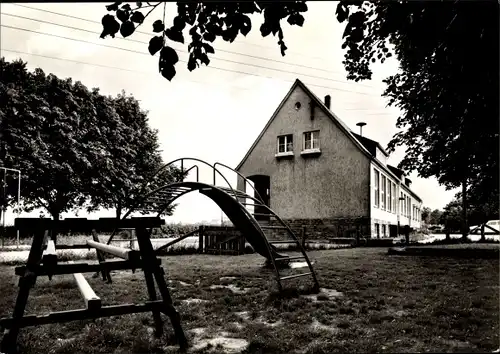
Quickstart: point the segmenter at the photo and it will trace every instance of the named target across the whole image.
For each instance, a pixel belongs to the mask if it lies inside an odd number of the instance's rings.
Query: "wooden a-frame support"
[[[163,313],[169,317],[181,350],[184,351],[189,347],[181,325],[179,313],[174,308],[165,277],[164,270],[161,266],[161,260],[157,258],[152,246],[150,238],[151,228],[159,226],[165,222],[158,218],[133,218],[120,221],[120,228],[135,228],[139,246],[139,251],[118,250],[103,243],[97,245],[98,239],[95,229],[106,230],[117,227],[116,220],[105,218],[97,220],[75,219],[69,219],[58,221],[56,230],[67,229],[75,230],[75,222],[80,230],[82,226],[86,231],[93,230],[93,241],[78,248],[90,248],[89,244],[99,247],[98,254],[99,264],[91,264],[74,262],[58,263],[51,241],[47,242],[49,231],[54,229],[54,222],[50,219],[42,219],[25,218],[16,220],[16,228],[33,231],[34,235],[26,266],[16,267],[16,275],[20,276],[19,285],[19,291],[11,318],[0,318],[0,327],[6,329],[0,345],[0,353],[17,353],[17,340],[20,329],[24,327],[86,319],[91,319],[151,311],[155,322],[155,335],[159,338],[163,333],[163,324],[160,313]],[[35,285],[37,277],[45,275],[75,274],[75,279],[85,301],[87,308],[58,312],[54,312],[44,316],[24,315],[31,288]],[[143,268],[149,301],[143,304],[131,304],[107,306],[101,306],[100,299],[95,294],[81,274],[98,271],[102,273],[104,280],[111,281],[109,274],[110,270],[129,269],[133,270]],[[118,261],[114,260],[105,260],[102,253],[109,253],[123,259]],[[157,299],[155,280],[161,297]]]

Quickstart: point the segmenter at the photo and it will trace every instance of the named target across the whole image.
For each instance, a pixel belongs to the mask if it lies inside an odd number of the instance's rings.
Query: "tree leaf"
[[[160,20],[156,20],[153,24],[153,32],[157,33],[162,32],[163,32],[165,27],[164,26],[163,22]]]
[[[304,22],[304,18],[302,15],[298,14],[293,14],[289,16],[287,20],[290,25],[297,25],[301,27],[302,26]]]
[[[215,34],[214,34],[211,32],[205,32],[203,35],[203,39],[210,42],[213,42],[216,38]]]
[[[271,28],[268,23],[264,22],[261,26],[260,29],[261,35],[264,37],[268,36],[271,32]]]
[[[241,15],[239,18],[241,22],[240,23],[240,30],[241,34],[245,36],[250,32],[252,27],[251,25],[251,21],[249,17],[245,15]]]
[[[180,16],[176,16],[175,18],[174,16],[173,25],[174,29],[180,32],[185,29],[186,23],[182,17]]]
[[[130,21],[126,21],[122,23],[120,28],[120,32],[124,38],[125,37],[130,36],[135,31],[135,27],[133,23]]]
[[[187,66],[189,71],[191,72],[192,71],[198,66],[197,62],[193,55],[191,54],[189,57],[188,64]]]
[[[110,5],[107,5],[106,8],[108,11],[116,11],[118,10],[118,6],[122,4],[122,2],[116,2]]]
[[[165,35],[171,40],[177,42],[184,43],[184,38],[182,32],[172,30],[172,28],[167,28],[169,29],[165,30]]]
[[[206,53],[202,53],[199,58],[201,62],[205,64],[207,66],[209,65],[210,61],[210,60],[207,55]]]
[[[308,7],[305,1],[301,1],[294,4],[295,6],[295,10],[299,12],[306,12],[308,11]]]
[[[340,3],[337,6],[336,12],[336,16],[339,23],[342,23],[348,18],[349,14],[349,10],[344,4]]]
[[[143,4],[142,2],[136,2],[136,6],[139,8],[141,8]]]
[[[151,38],[149,42],[148,49],[151,55],[155,55],[163,46],[163,37],[161,36],[156,36],[152,38]]]
[[[116,17],[122,22],[124,22],[128,20],[130,15],[128,11],[124,11],[123,9],[120,9],[116,11]]]
[[[173,65],[177,63],[179,59],[177,54],[175,50],[168,46],[166,46],[161,49],[160,54],[160,60],[172,65]]]
[[[159,70],[162,76],[166,78],[167,80],[171,81],[175,75],[176,73],[176,71],[174,65],[166,62],[162,61],[161,57],[159,60]]]
[[[103,16],[102,20],[103,30],[100,36],[100,38],[104,38],[108,35],[109,35],[114,38],[116,34],[120,29],[120,24],[116,21],[114,16],[109,14],[107,14]]]
[[[215,52],[214,53],[214,48],[209,44],[204,42],[203,44],[202,42],[202,45],[206,53],[209,53],[214,54]]]
[[[279,43],[282,57],[283,56],[285,56],[285,51],[288,49],[283,41],[280,41]]]
[[[142,24],[145,18],[143,14],[139,11],[134,11],[136,12],[133,12],[130,19],[132,20],[130,21],[140,24]]]
[[[131,11],[131,9],[130,4],[126,3],[128,4],[124,4],[122,7],[123,10],[127,11]]]

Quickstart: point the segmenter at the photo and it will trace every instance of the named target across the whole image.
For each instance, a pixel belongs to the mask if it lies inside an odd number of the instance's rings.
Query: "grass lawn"
[[[323,291],[319,296],[292,294],[283,300],[270,293],[276,288],[272,271],[262,268],[263,258],[255,254],[236,256],[189,255],[163,257],[167,277],[172,280],[171,291],[175,306],[182,316],[182,325],[195,352],[222,351],[216,344],[225,342],[234,352],[257,353],[405,352],[490,352],[499,348],[499,273],[498,260],[479,260],[388,256],[386,248],[355,248],[338,250],[309,251]],[[88,321],[81,321],[21,329],[19,341],[25,353],[55,353],[78,352],[83,353],[176,352],[171,325],[165,317],[165,335],[159,340],[152,339],[151,330],[153,323],[150,313]],[[39,279],[30,299],[27,312],[41,314],[54,310],[82,308],[83,302],[71,275]],[[112,286],[86,275],[88,281],[106,305],[147,300],[145,284],[142,272],[115,272]],[[1,266],[0,271],[0,317],[10,316],[17,292],[17,280],[13,267]],[[313,283],[306,277],[289,281],[288,285],[297,288]],[[231,287],[212,287],[215,285],[231,285]]]

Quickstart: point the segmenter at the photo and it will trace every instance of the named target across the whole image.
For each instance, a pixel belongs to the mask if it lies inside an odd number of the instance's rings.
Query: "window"
[[[381,226],[377,223],[375,223],[375,227],[376,237],[379,238],[380,238],[380,227],[378,226]]]
[[[303,136],[304,137],[303,142],[303,150],[317,150],[320,148],[319,143],[319,131],[312,131],[308,132],[305,132]]]
[[[385,209],[386,203],[385,205],[386,199],[386,177],[382,175],[381,194],[381,209],[385,210]]]
[[[384,223],[382,226],[382,236],[385,237],[386,235],[386,226]]]
[[[289,152],[293,152],[293,135],[288,135],[278,136],[278,154],[283,153]]]
[[[379,208],[379,201],[380,197],[379,192],[379,173],[376,169],[374,172],[375,173],[374,180],[375,185],[374,186],[374,192],[375,194],[374,199],[375,207]]]
[[[392,212],[395,213],[396,213],[397,209],[396,200],[397,197],[396,192],[396,184],[394,183],[392,183],[392,195],[393,199]]]
[[[404,207],[403,198],[403,194],[401,191],[400,196],[400,201],[399,199],[400,207],[400,214],[403,215],[404,215]]]
[[[390,212],[392,211],[392,198],[393,200],[392,193],[392,183],[388,178],[387,183],[388,188],[387,203],[387,211]]]

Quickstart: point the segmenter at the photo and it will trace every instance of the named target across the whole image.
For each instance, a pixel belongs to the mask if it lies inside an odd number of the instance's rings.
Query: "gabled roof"
[[[364,141],[369,146],[376,144],[375,146],[378,147],[387,155],[384,149],[380,145],[379,143],[367,138],[362,137],[352,132],[345,123],[340,120],[324,103],[321,99],[320,99],[303,83],[297,78],[294,83],[273,114],[242,160],[235,169],[238,171],[252,152],[270,125],[274,120],[283,106],[297,86],[304,90],[306,93],[312,100],[323,112],[335,124],[347,135],[360,150],[363,153],[371,160],[375,162],[379,167],[394,178],[401,179],[394,172],[376,158],[374,152],[373,155],[370,151],[360,140]],[[408,190],[417,200],[422,201],[415,193],[405,186]],[[361,138],[358,141],[357,135]]]
[[[373,140],[366,137],[364,137],[351,131],[351,132],[363,145],[372,155],[376,156],[376,151],[377,147],[387,158],[389,155],[385,150],[378,142]]]
[[[325,105],[309,88],[298,79],[296,79],[294,83],[273,114],[267,123],[242,160],[235,169],[239,170],[251,153],[279,112],[292,93],[296,88],[298,86],[306,92],[306,93],[313,101],[318,107],[320,107],[327,117],[331,119],[354,143],[361,151],[367,155],[367,157],[372,158],[371,154],[352,134],[349,128],[329,109]]]

